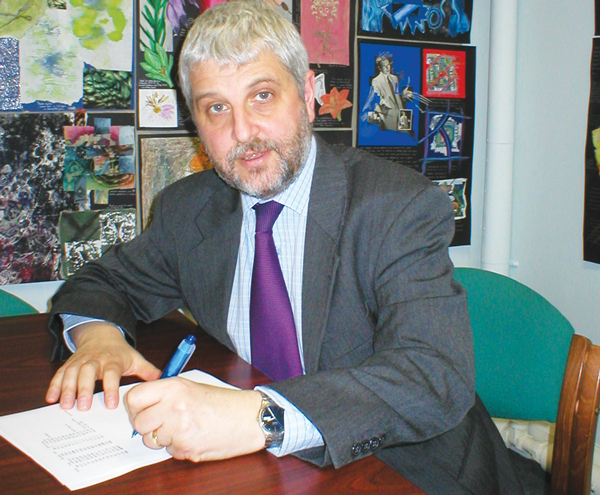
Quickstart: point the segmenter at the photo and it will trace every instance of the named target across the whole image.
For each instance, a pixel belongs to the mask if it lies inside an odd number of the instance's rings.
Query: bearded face
[[[309,153],[312,133],[311,123],[314,118],[314,75],[311,70],[306,74],[304,92],[302,98],[292,76],[275,55],[267,51],[254,61],[240,66],[220,66],[211,60],[201,63],[192,74],[191,81],[193,106],[192,110],[199,135],[218,174],[231,186],[250,195],[267,199],[282,191],[297,177]]]

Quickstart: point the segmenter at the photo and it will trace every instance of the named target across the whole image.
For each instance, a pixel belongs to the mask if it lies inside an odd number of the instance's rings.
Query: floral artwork
[[[329,94],[325,94],[320,97],[323,103],[323,104],[319,110],[319,115],[331,114],[332,118],[336,119],[341,122],[341,113],[345,108],[349,108],[353,105],[348,100],[349,89],[342,89],[339,93],[336,87],[334,87]]]
[[[148,90],[142,89],[139,92],[139,127],[166,128],[177,127],[177,113],[176,90],[152,89]]]
[[[301,28],[302,38],[308,52],[310,63],[321,64],[328,64],[349,65],[350,0],[308,0],[301,3]]]
[[[147,78],[165,83],[171,89],[174,85],[171,77],[171,73],[173,66],[173,56],[165,51],[165,44],[167,33],[167,26],[165,21],[169,2],[166,0],[147,0],[141,11],[142,20],[140,28],[145,35],[141,40],[144,56],[144,61],[139,64],[146,73]],[[171,5],[169,11],[178,20],[178,11],[175,11]]]

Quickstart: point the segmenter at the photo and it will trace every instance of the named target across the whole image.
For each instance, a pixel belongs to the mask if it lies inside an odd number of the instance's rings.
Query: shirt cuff
[[[254,389],[264,393],[270,397],[278,406],[284,409],[284,436],[282,445],[266,449],[277,457],[281,457],[296,452],[324,445],[323,437],[318,430],[310,420],[295,406],[283,396],[271,388],[263,386],[258,386]]]
[[[105,321],[97,318],[92,318],[78,315],[68,314],[59,314],[63,322],[63,339],[66,345],[73,354],[76,350],[76,347],[71,337],[69,332],[76,327],[89,322],[98,321]],[[112,324],[120,330],[125,338],[125,332],[119,326]]]

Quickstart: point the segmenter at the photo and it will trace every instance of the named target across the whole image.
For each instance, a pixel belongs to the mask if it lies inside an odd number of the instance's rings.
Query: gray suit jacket
[[[478,473],[480,464],[497,465],[489,456],[475,462],[434,442],[457,428],[469,416],[475,402],[472,340],[463,289],[454,280],[447,249],[453,234],[453,211],[446,195],[418,173],[353,149],[333,149],[320,140],[308,212],[303,289],[303,344],[306,375],[271,385],[304,412],[323,435],[326,447],[298,454],[311,462],[340,466],[373,452],[431,493],[462,493],[444,491],[445,475],[457,480],[456,487],[463,487],[464,461],[454,462],[461,456]],[[225,185],[212,170],[188,177],[165,189],[158,199],[150,228],[127,245],[116,247],[100,261],[89,263],[62,287],[53,300],[53,312],[82,314],[106,319],[120,325],[134,342],[136,320],[152,321],[177,308],[187,306],[200,326],[232,349],[227,330],[227,314],[238,251],[242,212],[239,193]],[[428,455],[411,453],[410,446],[415,444],[439,457],[443,453],[453,460],[433,487],[413,474]],[[416,463],[406,473],[403,451]],[[481,491],[470,486],[463,493],[501,493],[497,491]],[[52,318],[51,329],[60,332],[60,319]],[[494,484],[486,470],[482,486]]]

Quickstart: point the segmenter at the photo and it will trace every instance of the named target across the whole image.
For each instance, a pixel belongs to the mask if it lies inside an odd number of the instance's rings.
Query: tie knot
[[[274,201],[270,201],[262,204],[258,203],[253,207],[256,212],[256,232],[263,232],[267,233],[272,231],[272,228],[276,220],[283,209],[283,205]]]

